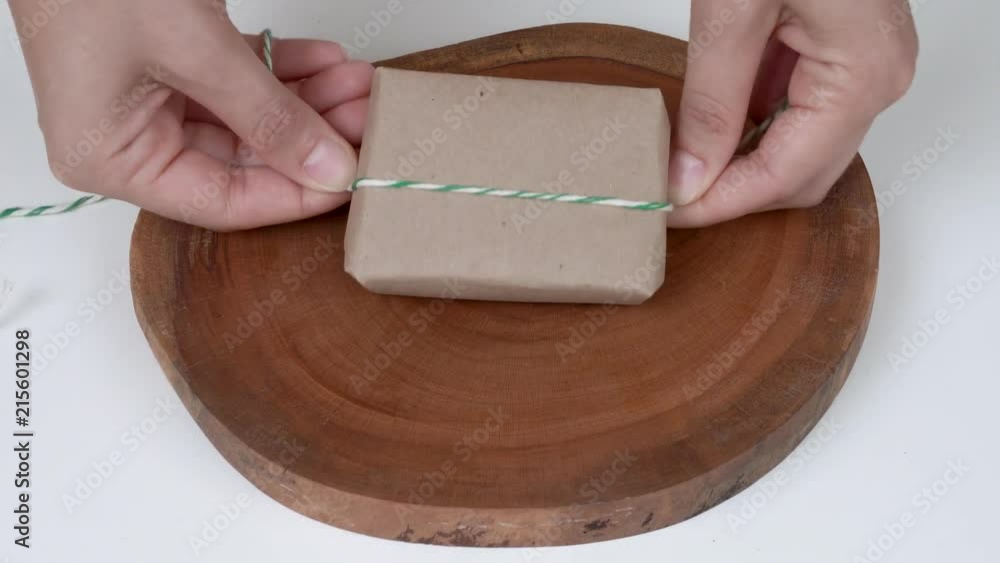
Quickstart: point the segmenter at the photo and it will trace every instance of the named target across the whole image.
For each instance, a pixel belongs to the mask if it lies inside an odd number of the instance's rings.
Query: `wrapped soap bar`
[[[359,161],[359,182],[351,204],[345,244],[345,268],[363,287],[378,293],[439,298],[534,302],[639,304],[653,295],[663,283],[666,252],[666,193],[670,127],[661,91],[652,89],[430,73],[381,68],[375,72],[366,134]],[[414,187],[399,187],[398,180],[422,183]]]

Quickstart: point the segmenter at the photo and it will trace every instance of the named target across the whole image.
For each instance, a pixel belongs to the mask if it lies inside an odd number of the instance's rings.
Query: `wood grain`
[[[223,457],[265,493],[302,514],[348,530],[403,541],[468,546],[545,546],[606,540],[654,530],[689,518],[740,492],[786,457],[818,421],[845,381],[864,336],[877,278],[879,236],[872,187],[861,160],[856,159],[821,207],[768,213],[697,231],[671,231],[666,287],[648,304],[634,308],[469,302],[380,296],[366,292],[344,273],[342,245],[347,210],[304,222],[241,233],[218,234],[142,213],[134,230],[131,261],[135,312],[155,354],[188,410]],[[600,25],[565,25],[514,32],[384,62],[401,68],[661,87],[673,112],[679,99],[685,43],[639,30]]]

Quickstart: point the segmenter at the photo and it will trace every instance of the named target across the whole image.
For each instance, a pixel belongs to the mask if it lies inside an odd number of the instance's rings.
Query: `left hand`
[[[162,216],[225,232],[292,221],[326,212],[346,202],[357,165],[356,145],[361,142],[373,70],[369,63],[349,61],[342,46],[324,41],[290,39],[273,41],[273,73],[262,63],[262,37],[241,35],[229,19],[222,3],[205,0],[91,0],[60,4],[59,13],[35,34],[19,33],[35,93],[40,124],[53,173],[69,187],[131,202]],[[9,0],[15,22],[30,22],[40,9],[35,0]]]

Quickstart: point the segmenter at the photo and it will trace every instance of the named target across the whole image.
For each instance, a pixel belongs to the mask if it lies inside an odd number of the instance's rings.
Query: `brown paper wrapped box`
[[[669,122],[660,90],[428,73],[381,68],[375,74],[365,140],[360,157],[358,177],[612,197],[640,201],[666,201]],[[378,293],[436,298],[537,302],[638,304],[652,296],[663,283],[666,252],[666,213],[590,205],[362,186],[353,196],[346,237],[346,270],[366,288]]]

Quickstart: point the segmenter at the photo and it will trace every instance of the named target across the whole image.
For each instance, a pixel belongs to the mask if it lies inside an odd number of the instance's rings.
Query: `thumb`
[[[320,191],[346,191],[354,180],[357,164],[357,155],[353,147],[304,101],[288,89],[268,70],[238,32],[217,34],[217,43],[200,59],[179,72],[172,85],[199,103],[215,115],[252,149],[257,157],[278,172],[305,187]]]
[[[727,7],[733,4],[727,0],[697,0],[692,2],[692,10],[688,61],[673,148],[669,165],[669,190],[672,201],[679,205],[687,205],[700,198],[728,164],[736,150],[744,125],[754,82],[765,46],[776,18],[753,7],[735,13]],[[723,12],[729,12],[729,17],[720,17]]]

